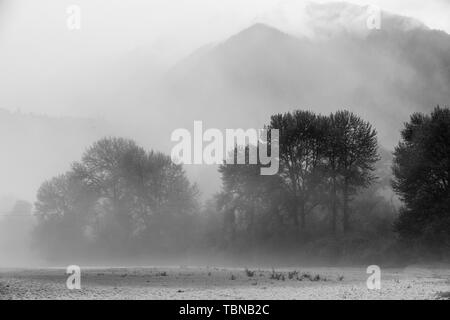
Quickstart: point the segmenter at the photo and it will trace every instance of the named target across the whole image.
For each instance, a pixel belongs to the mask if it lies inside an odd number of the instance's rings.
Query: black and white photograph
[[[233,318],[276,316],[274,303],[290,300],[450,300],[450,0],[22,0],[0,0],[0,300],[119,300],[176,301],[168,312],[178,319]]]

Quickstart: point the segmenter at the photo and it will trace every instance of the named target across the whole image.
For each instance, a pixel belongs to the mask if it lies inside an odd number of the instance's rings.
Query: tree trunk
[[[349,232],[349,207],[348,209],[349,198],[348,185],[347,181],[344,182],[343,197],[343,233],[346,234]]]
[[[291,218],[293,219],[294,225],[296,229],[299,229],[299,225],[298,210],[298,203],[296,199],[295,199],[291,205],[290,212]]]
[[[256,242],[256,235],[255,216],[255,212],[254,203],[253,206],[250,211],[250,216],[248,230],[248,234],[250,237],[250,246],[253,248],[255,246]]]
[[[300,229],[302,232],[303,233],[305,231],[306,227],[306,219],[305,204],[301,204],[300,209],[300,218],[301,220]]]
[[[225,240],[226,246],[233,248],[236,237],[236,228],[235,219],[236,221],[235,213],[235,209],[236,208],[232,207],[231,208],[227,208],[225,211],[224,218],[224,223],[223,228],[224,226]]]
[[[333,181],[332,198],[332,208],[331,227],[332,235],[335,236],[336,236],[336,232],[337,216],[337,196],[336,183],[336,179],[337,178],[333,177]]]

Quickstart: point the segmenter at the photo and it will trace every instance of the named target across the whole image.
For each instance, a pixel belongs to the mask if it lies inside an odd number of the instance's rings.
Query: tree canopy
[[[93,144],[83,155],[81,161],[75,163],[70,171],[43,183],[37,194],[36,211],[39,221],[37,233],[39,241],[46,241],[56,246],[74,243],[79,247],[85,245],[96,245],[117,250],[146,251],[184,244],[190,230],[186,228],[197,212],[197,188],[189,182],[181,166],[173,164],[170,157],[153,151],[147,152],[130,140],[119,138],[105,138]]]
[[[393,168],[394,179],[392,184],[394,189],[399,195],[404,204],[396,228],[402,238],[415,244],[448,252],[450,248],[450,109],[437,107],[430,115],[419,113],[413,114],[401,133],[401,140],[395,150]]]

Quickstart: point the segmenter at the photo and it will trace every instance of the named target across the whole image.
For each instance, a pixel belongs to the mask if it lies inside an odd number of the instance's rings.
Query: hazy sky
[[[284,13],[289,15],[289,24],[297,19],[297,11],[306,2],[290,0],[109,0],[0,0],[0,88],[0,108],[47,113],[57,115],[81,115],[75,110],[64,107],[60,100],[52,97],[50,88],[56,84],[67,90],[71,89],[70,79],[81,79],[84,73],[94,70],[99,66],[115,63],[128,53],[145,48],[150,60],[163,64],[171,63],[199,47],[212,41],[219,41],[247,26],[251,23],[265,19],[275,21],[285,18],[279,16],[280,8],[285,8]],[[361,1],[349,0],[348,2],[377,5],[388,11],[418,18],[432,28],[445,30],[450,34],[450,0],[365,0]],[[66,26],[67,15],[66,8],[73,3],[81,8],[82,28],[78,31],[69,31]],[[14,98],[20,94],[35,97],[32,104],[24,100],[18,101]],[[298,20],[303,19],[299,12]]]

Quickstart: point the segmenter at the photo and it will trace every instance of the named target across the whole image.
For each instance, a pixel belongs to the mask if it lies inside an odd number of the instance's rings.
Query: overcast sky
[[[31,111],[62,115],[70,111],[46,101],[45,106],[38,103],[31,105],[15,104],[12,98],[18,93],[10,88],[23,88],[31,95],[36,91],[45,91],[45,84],[51,86],[59,81],[62,75],[68,76],[81,68],[94,68],[100,63],[112,62],[128,52],[142,48],[154,50],[151,59],[159,60],[163,63],[170,63],[187,54],[200,46],[213,41],[219,41],[249,25],[264,18],[274,18],[274,14],[281,8],[287,8],[291,21],[297,19],[297,9],[303,6],[304,1],[284,0],[109,0],[0,0],[0,86],[7,89],[2,93],[10,98],[3,97],[0,90],[0,107],[13,110],[20,108],[25,111]],[[450,0],[444,0],[348,0],[348,2],[377,5],[385,10],[419,19],[432,28],[444,30],[450,34]],[[68,30],[66,26],[67,15],[66,10],[70,4],[78,4],[82,11],[82,29],[76,32]],[[298,20],[303,19],[299,12]]]

